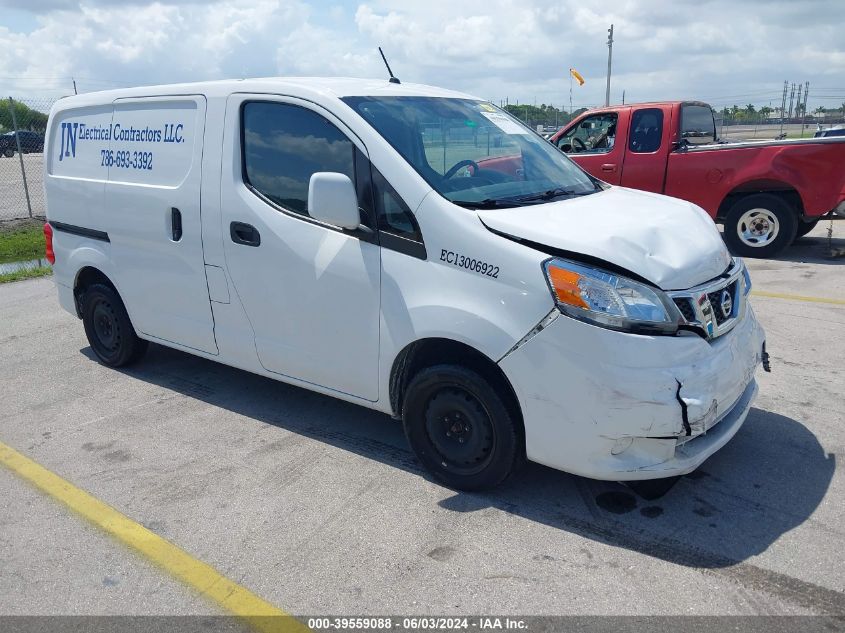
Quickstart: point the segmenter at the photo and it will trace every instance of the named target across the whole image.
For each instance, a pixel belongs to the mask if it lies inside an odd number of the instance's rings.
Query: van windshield
[[[589,194],[601,190],[603,185],[580,169],[560,151],[509,114],[487,102],[466,99],[431,97],[347,97],[342,99],[376,129],[438,193],[456,204],[471,208],[512,207]]]

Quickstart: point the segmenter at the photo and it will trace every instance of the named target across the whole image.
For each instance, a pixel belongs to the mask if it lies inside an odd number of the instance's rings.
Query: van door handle
[[[260,234],[256,228],[252,225],[240,222],[231,222],[230,227],[230,237],[234,243],[255,247],[257,247],[261,244]]]
[[[180,241],[183,233],[181,212],[176,208],[171,208],[171,222],[172,240],[176,242]]]
[[[616,172],[617,166],[616,164],[602,164],[601,167],[601,171],[606,172]]]

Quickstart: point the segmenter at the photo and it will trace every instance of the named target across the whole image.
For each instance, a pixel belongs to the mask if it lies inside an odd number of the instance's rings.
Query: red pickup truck
[[[734,254],[753,257],[767,257],[775,254],[812,229],[823,215],[832,211],[845,215],[845,137],[720,143],[717,138],[715,120],[711,107],[703,102],[648,103],[607,107],[586,112],[553,135],[550,140],[589,173],[609,183],[663,194],[688,200],[704,208],[716,221],[724,224],[724,239]]]

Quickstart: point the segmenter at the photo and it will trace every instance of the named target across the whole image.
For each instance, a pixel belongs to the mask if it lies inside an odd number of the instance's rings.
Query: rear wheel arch
[[[115,285],[102,271],[93,266],[85,266],[79,270],[76,276],[73,289],[76,307],[77,315],[80,319],[82,316],[82,299],[87,288],[95,284],[102,284],[108,286],[119,295],[120,294]]]
[[[793,186],[781,181],[769,179],[748,181],[736,186],[724,197],[717,211],[716,222],[723,222],[734,205],[743,198],[757,194],[770,194],[779,197],[795,211],[799,220],[804,217],[804,207],[803,200],[799,192]]]

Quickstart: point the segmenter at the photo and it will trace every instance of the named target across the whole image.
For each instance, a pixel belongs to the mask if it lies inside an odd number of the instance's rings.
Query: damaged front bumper
[[[696,335],[666,336],[643,336],[607,330],[563,316],[551,320],[541,331],[509,352],[499,363],[515,390],[521,405],[525,427],[527,456],[530,460],[586,477],[609,480],[640,480],[688,474],[731,439],[745,419],[757,392],[755,369],[763,360],[765,335],[749,305],[736,328],[709,342]]]

